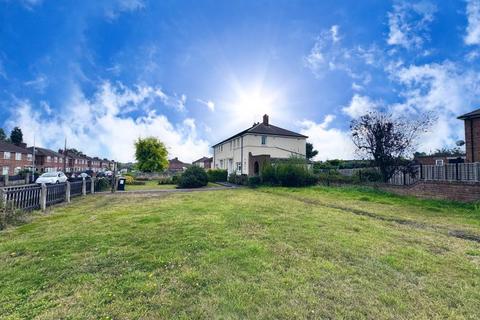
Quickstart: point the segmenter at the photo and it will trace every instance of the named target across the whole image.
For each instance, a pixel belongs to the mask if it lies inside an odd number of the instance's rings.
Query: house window
[[[224,161],[222,160],[220,160],[220,168],[223,169],[224,167]]]
[[[54,157],[54,162],[57,163],[58,162],[58,158],[56,157]]]
[[[11,153],[9,152],[4,152],[4,158],[5,160],[9,160],[11,157]]]
[[[262,136],[261,139],[261,143],[262,145],[266,145],[267,140],[267,136]]]
[[[32,161],[33,157],[33,155],[31,154],[27,154],[27,159],[28,161]]]
[[[51,162],[51,156],[47,156],[47,162]]]
[[[22,154],[17,152],[16,154],[15,152],[15,160],[20,161],[22,160]]]
[[[4,166],[2,169],[2,175],[8,175],[9,173],[9,168],[8,166]]]
[[[236,170],[240,172],[241,170],[241,162],[236,162]]]
[[[435,161],[435,165],[438,166],[443,166],[444,164],[444,160],[442,159],[436,159]]]

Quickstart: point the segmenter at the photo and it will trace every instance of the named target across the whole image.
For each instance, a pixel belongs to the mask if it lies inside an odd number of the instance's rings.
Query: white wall
[[[292,156],[305,156],[306,150],[306,138],[274,136],[267,136],[265,145],[261,144],[263,135],[255,134],[247,134],[226,142],[216,147],[214,151],[214,168],[224,169],[228,170],[229,174],[236,171],[237,163],[243,162],[243,174],[249,174],[248,170],[249,168],[248,158],[250,151],[253,156],[260,155],[269,155],[273,158],[289,158]],[[243,140],[243,160],[242,157],[242,138]],[[235,173],[240,174],[240,170]]]

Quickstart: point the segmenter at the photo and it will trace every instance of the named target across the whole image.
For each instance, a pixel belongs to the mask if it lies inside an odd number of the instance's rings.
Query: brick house
[[[455,156],[433,155],[423,155],[421,156],[416,156],[415,155],[414,160],[417,164],[426,165],[433,165],[442,166],[446,164],[459,163],[464,163],[465,161],[465,156]]]
[[[109,160],[105,158],[103,159],[101,159],[100,163],[101,171],[106,171],[113,170],[114,165],[113,161]]]
[[[26,147],[26,145],[18,146],[4,141],[0,141],[0,171],[2,175],[13,175],[24,169],[31,169],[33,160],[33,156]]]
[[[56,171],[63,171],[64,166],[63,165],[63,155],[59,153],[49,149],[39,147],[35,147],[35,164],[36,172],[40,173]],[[29,152],[33,154],[33,147],[28,147]]]
[[[88,160],[88,164],[89,170],[90,170],[94,172],[98,172],[102,171],[101,163],[101,159],[97,157],[90,158],[90,156]]]
[[[169,161],[168,171],[175,173],[176,172],[181,172],[183,171],[191,165],[183,162],[178,159],[178,157],[176,157],[170,160]]]
[[[466,157],[466,162],[480,162],[480,108],[469,113],[459,116],[458,119],[463,120],[465,127],[465,135]]]
[[[203,157],[199,159],[193,162],[192,161],[192,165],[195,165],[205,169],[205,170],[212,169],[213,157]]]

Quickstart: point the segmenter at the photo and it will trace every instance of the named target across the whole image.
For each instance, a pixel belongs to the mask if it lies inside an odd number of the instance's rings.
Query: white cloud
[[[158,114],[154,105],[155,101],[162,101],[171,99],[158,89],[144,86],[138,86],[132,89],[119,84],[114,85],[106,82],[99,87],[97,92],[91,99],[87,99],[78,88],[72,91],[70,100],[65,102],[61,109],[48,116],[27,101],[16,101],[12,109],[14,113],[8,122],[10,127],[17,126],[30,129],[24,131],[25,141],[32,145],[35,136],[37,144],[54,149],[62,147],[65,136],[70,147],[74,147],[92,156],[106,156],[122,162],[134,160],[134,141],[140,137],[153,136],[157,137],[165,143],[169,151],[170,157],[177,156],[184,161],[191,161],[209,153],[209,146],[208,142],[198,137],[195,119],[189,118],[185,119],[177,125],[173,125],[164,115]],[[132,111],[132,107],[142,114],[136,118],[126,115],[126,111]]]
[[[339,26],[337,25],[332,25],[330,29],[330,31],[332,39],[333,42],[337,42],[341,39],[339,35]]]
[[[476,45],[480,44],[480,0],[467,0],[467,6],[466,11],[468,22],[466,33],[464,40],[465,44],[470,45]]]
[[[25,86],[33,88],[35,90],[40,93],[44,93],[45,90],[48,86],[48,81],[47,77],[41,74],[36,77],[36,78],[32,80],[26,81],[24,83]]]
[[[116,19],[121,13],[128,12],[133,12],[145,8],[145,4],[143,0],[117,0],[111,5],[106,7],[105,10],[105,15],[108,20],[112,21]]]
[[[388,45],[398,45],[407,49],[418,48],[422,47],[423,43],[429,38],[428,32],[430,23],[434,20],[434,15],[437,10],[435,5],[427,1],[421,1],[416,3],[408,2],[398,2],[393,5],[393,11],[388,13],[389,27],[389,33],[387,41]]]
[[[363,96],[355,94],[352,98],[348,106],[343,107],[342,110],[343,112],[352,118],[357,118],[366,114],[367,112],[372,111],[378,108],[380,104],[379,102],[371,100],[368,96]]]
[[[305,120],[300,123],[301,129],[301,133],[308,136],[308,141],[312,143],[315,149],[319,151],[318,155],[315,158],[315,160],[342,159],[353,159],[355,149],[349,133],[335,128],[328,128],[335,118],[333,115],[327,115],[322,123],[317,123],[313,121]]]
[[[439,64],[428,64],[419,66],[413,65],[391,70],[393,79],[403,86],[401,94],[404,99],[402,103],[391,105],[390,109],[394,114],[409,115],[416,115],[423,112],[438,117],[431,131],[423,137],[419,148],[423,151],[429,151],[446,146],[453,146],[454,141],[464,138],[464,130],[462,121],[456,119],[456,117],[475,108],[480,101],[480,74],[472,69],[464,69],[449,61]]]
[[[209,100],[206,101],[201,99],[197,99],[197,103],[198,102],[206,106],[209,110],[213,112],[214,110],[215,112],[215,103],[213,101]]]

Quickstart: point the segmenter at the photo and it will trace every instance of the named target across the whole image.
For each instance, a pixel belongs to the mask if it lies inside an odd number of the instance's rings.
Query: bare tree
[[[404,160],[415,150],[417,138],[429,129],[433,121],[433,117],[424,114],[416,119],[408,119],[400,117],[395,117],[391,114],[374,111],[366,114],[352,121],[350,126],[353,142],[357,149],[357,153],[373,158],[374,163],[379,169],[385,183],[391,178],[398,166],[404,165],[408,162]]]

